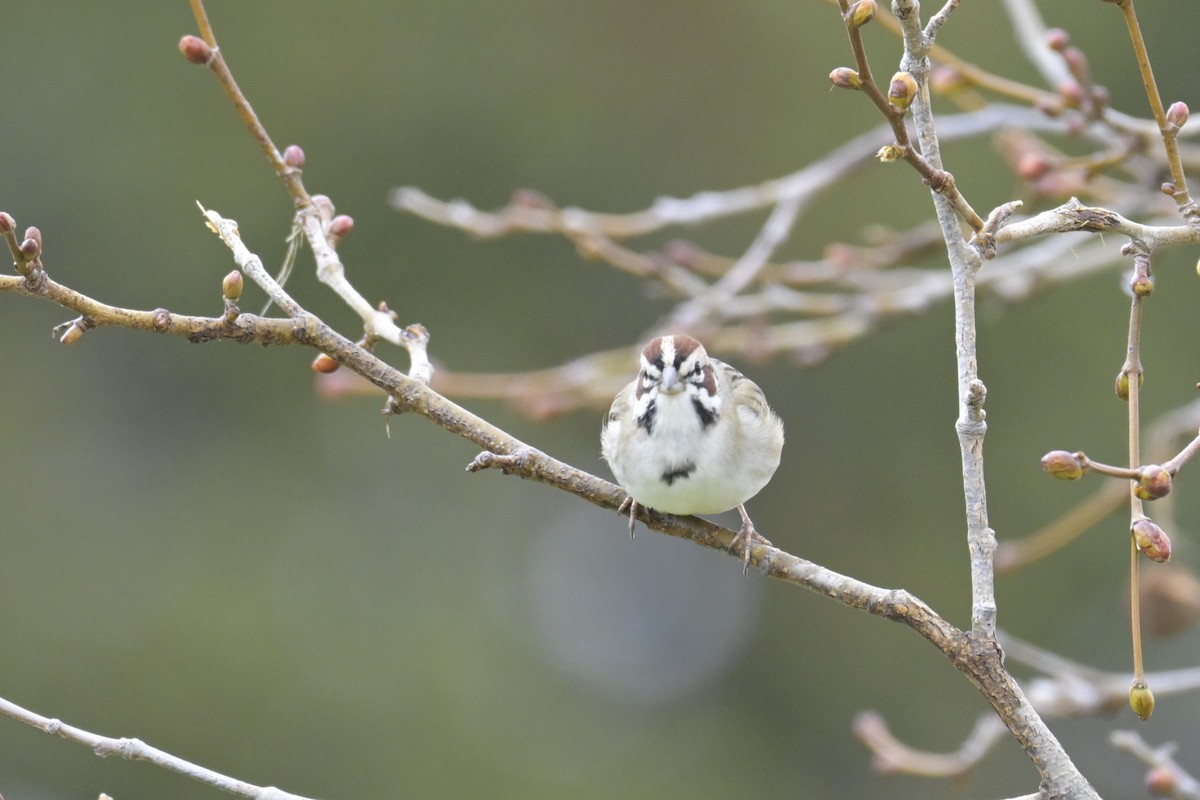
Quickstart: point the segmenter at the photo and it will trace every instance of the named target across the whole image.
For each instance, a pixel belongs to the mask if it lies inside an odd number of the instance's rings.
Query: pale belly
[[[662,424],[664,418],[690,420],[688,415],[676,417],[659,416],[660,425],[654,437],[641,436],[628,443],[618,458],[610,458],[610,465],[618,481],[640,505],[673,514],[714,514],[736,508],[757,494],[768,482],[779,464],[779,451],[767,446],[756,447],[753,438],[739,437],[741,444],[735,446],[731,437],[712,435],[694,426],[679,431]]]

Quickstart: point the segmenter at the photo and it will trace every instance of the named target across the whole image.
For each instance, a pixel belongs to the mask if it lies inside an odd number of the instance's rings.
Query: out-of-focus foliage
[[[44,303],[0,295],[5,370],[0,385],[0,696],[104,734],[134,736],[226,773],[315,797],[959,797],[950,785],[874,776],[848,725],[857,709],[879,708],[910,743],[953,749],[985,707],[966,682],[914,635],[788,587],[743,578],[737,562],[646,532],[630,543],[617,516],[497,474],[466,475],[473,449],[417,418],[392,418],[387,438],[378,399],[325,403],[312,391],[311,352],[186,343],[127,331],[94,331],[68,349],[47,334],[68,315]],[[617,212],[645,207],[654,197],[752,183],[797,169],[878,121],[860,96],[827,90],[829,69],[850,62],[836,11],[818,3],[630,2],[213,2],[208,9],[228,61],[273,137],[306,148],[306,182],[358,222],[340,251],[359,290],[431,329],[433,356],[459,369],[526,370],[636,340],[668,306],[641,285],[547,237],[481,243],[390,211],[387,190],[402,183],[490,207],[529,185],[564,203]],[[0,207],[43,231],[50,275],[107,303],[218,315],[229,254],[202,226],[195,200],[238,220],[247,243],[270,263],[283,257],[291,205],[209,74],[178,57],[176,40],[195,29],[185,2],[49,2],[9,2],[0,31]],[[774,483],[752,504],[755,523],[782,547],[873,582],[911,589],[959,624],[968,617],[965,539],[959,498],[951,314],[945,307],[848,348],[816,370],[743,363],[788,423],[789,443]],[[1127,301],[1114,274],[1059,288],[1017,308],[982,305],[980,349],[989,395],[988,479],[993,523],[1001,538],[1022,536],[1063,510],[1079,493],[1043,477],[1038,457],[1059,446],[1120,457],[1125,413],[1110,387],[1123,356]],[[1106,669],[1124,669],[1128,647],[1122,600],[1128,525],[1115,518],[1065,553],[1000,582],[1001,625],[1026,638]],[[98,760],[85,750],[0,719],[0,794],[13,798],[219,796],[156,768]],[[1182,404],[1195,390],[1195,254],[1162,259],[1144,345],[1148,415]],[[864,222],[903,228],[929,215],[927,194],[909,170],[875,165],[803,220],[784,255],[816,256],[831,239],[853,240]],[[1048,21],[1068,27],[1120,108],[1142,115],[1145,102],[1114,11],[1104,4],[1047,2]],[[538,447],[600,474],[597,412],[535,425],[496,403],[473,408]],[[997,4],[963,4],[941,42],[989,68],[1028,79]],[[1142,12],[1165,96],[1193,102],[1195,9]],[[1139,791],[1141,772],[1105,744],[1108,719],[1054,723],[1085,774],[1113,796]],[[978,210],[1010,199],[1015,183],[984,141],[947,147],[946,163]],[[971,794],[998,797],[1032,791],[1036,776],[1016,748],[1002,748],[978,771]],[[1195,699],[1161,701],[1153,721],[1155,740],[1179,739],[1184,763],[1200,754]],[[304,304],[353,337],[356,320],[314,281],[304,254],[289,287]],[[681,232],[717,252],[738,253],[754,231],[752,220]],[[1176,558],[1191,560],[1198,513],[1186,472],[1178,486]],[[1154,668],[1196,663],[1196,635],[1148,645]],[[900,49],[881,29],[869,32],[881,73]],[[1047,338],[1067,318],[1088,335]]]

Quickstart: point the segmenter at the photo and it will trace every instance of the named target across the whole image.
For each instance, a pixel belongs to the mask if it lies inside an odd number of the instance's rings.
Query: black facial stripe
[[[656,385],[660,377],[653,374],[644,368],[639,374],[635,390],[635,397],[639,398]]]
[[[716,421],[718,414],[716,410],[708,408],[700,398],[693,395],[692,400],[694,408],[700,420],[702,429],[711,425]]]
[[[661,475],[662,480],[669,486],[673,484],[675,480],[688,478],[695,470],[695,463],[689,462],[681,466],[664,472]]]
[[[647,405],[644,413],[636,417],[635,421],[638,427],[644,429],[647,434],[652,434],[656,412],[656,401],[650,400]]]

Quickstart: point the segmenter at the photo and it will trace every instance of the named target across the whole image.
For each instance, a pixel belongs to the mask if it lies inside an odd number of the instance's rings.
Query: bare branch
[[[0,714],[50,734],[89,747],[99,757],[117,756],[132,761],[144,761],[234,795],[252,800],[306,800],[308,799],[273,787],[261,787],[222,774],[185,760],[133,738],[114,739],[89,732],[55,719],[44,717],[0,697]]]

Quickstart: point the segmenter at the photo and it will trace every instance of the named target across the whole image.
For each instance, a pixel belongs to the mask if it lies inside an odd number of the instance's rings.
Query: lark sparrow
[[[602,429],[602,451],[618,483],[629,493],[629,529],[632,537],[638,505],[673,514],[712,514],[737,508],[743,518],[741,527],[730,548],[735,553],[740,542],[745,568],[749,565],[752,539],[768,542],[756,532],[743,504],[767,485],[779,465],[784,438],[782,421],[769,407],[761,389],[731,366],[708,356],[703,346],[691,336],[674,335],[652,339],[642,351],[640,375],[616,395]]]

